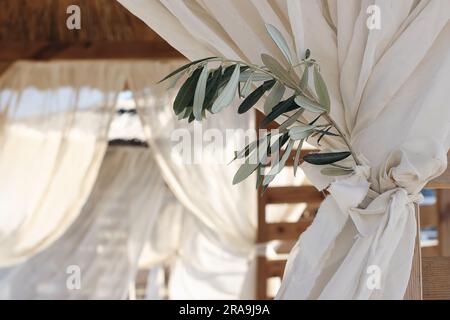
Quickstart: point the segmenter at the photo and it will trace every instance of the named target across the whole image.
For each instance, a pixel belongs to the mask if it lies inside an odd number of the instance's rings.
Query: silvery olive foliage
[[[240,115],[249,111],[265,96],[264,107],[265,116],[259,127],[265,128],[273,121],[282,122],[276,133],[270,132],[245,146],[243,150],[236,152],[233,160],[244,159],[243,163],[234,176],[233,184],[239,183],[256,171],[257,177],[257,187],[261,186],[265,189],[278,173],[282,170],[294,149],[294,175],[301,160],[301,147],[308,138],[316,137],[318,145],[324,136],[333,136],[342,138],[349,149],[340,152],[310,153],[303,157],[303,161],[323,167],[321,171],[324,175],[338,176],[352,173],[352,169],[336,163],[352,155],[356,163],[358,162],[348,141],[330,115],[330,97],[318,64],[312,57],[309,49],[296,65],[288,45],[279,30],[269,24],[265,27],[286,60],[282,62],[267,54],[261,54],[262,65],[256,65],[240,61],[230,60],[219,57],[210,57],[191,62],[177,69],[160,81],[172,80],[168,88],[173,88],[180,79],[185,79],[178,92],[173,104],[173,110],[180,120],[185,118],[190,122],[205,119],[208,113],[217,113],[232,104],[237,94],[242,100],[237,110]],[[317,114],[312,121],[306,122],[302,116],[305,111]]]

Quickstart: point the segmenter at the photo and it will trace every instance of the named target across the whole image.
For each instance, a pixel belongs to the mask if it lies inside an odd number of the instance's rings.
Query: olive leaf
[[[262,164],[265,164],[267,160],[268,156],[268,150],[269,144],[271,140],[271,134],[269,134],[260,139],[260,141],[257,152],[257,159],[252,159]]]
[[[263,54],[262,53],[261,58],[264,64],[269,70],[272,73],[277,77],[286,85],[292,88],[296,88],[297,86],[295,82],[289,74],[289,72],[274,58],[267,54]]]
[[[289,137],[293,140],[300,140],[305,139],[313,133],[313,129],[316,127],[313,125],[297,125],[299,126],[295,126],[289,129]]]
[[[195,116],[194,116],[193,112],[191,112],[188,118],[188,123],[190,123],[194,121],[195,120]]]
[[[219,87],[220,88],[224,87],[230,80],[236,68],[237,64],[232,64],[225,68],[222,75],[221,75]],[[250,68],[247,66],[240,66],[239,70],[240,70],[239,78],[241,73],[246,71]]]
[[[195,119],[200,120],[202,119],[202,111],[206,93],[206,89],[208,74],[208,70],[206,66],[204,66],[200,75],[199,78],[195,91],[193,105],[193,112]]]
[[[239,79],[240,82],[246,82],[250,76],[252,77],[252,81],[256,82],[259,81],[265,81],[273,79],[273,77],[268,74],[264,73],[262,73],[252,70],[246,70],[243,72],[241,72]]]
[[[300,87],[303,92],[308,86],[309,76],[309,67],[307,66],[306,65],[302,75],[300,82]]]
[[[278,104],[280,102],[284,95],[285,91],[285,87],[282,83],[277,81],[273,88],[271,90],[265,101],[264,108],[264,113],[267,114],[271,112],[274,106]]]
[[[288,144],[284,153],[281,159],[273,165],[271,169],[264,179],[263,185],[268,185],[274,179],[277,174],[281,172],[281,171],[284,167],[291,153],[294,143],[292,139]]]
[[[299,163],[301,154],[301,150],[304,142],[304,139],[301,139],[297,147],[297,148],[294,160],[293,167],[294,172],[294,176],[296,176],[297,170]]]
[[[297,95],[295,99],[295,103],[307,110],[314,113],[320,113],[327,112],[327,109],[318,104],[305,96],[301,95]]]
[[[200,60],[193,61],[179,68],[172,72],[157,83],[160,83],[166,80],[180,72],[185,70],[192,66],[205,61],[213,59],[218,59],[218,57],[207,57],[209,58],[198,59]]]
[[[321,75],[317,66],[316,64],[314,67],[314,80],[315,90],[319,99],[319,103],[325,108],[327,113],[329,113],[330,109],[330,99],[328,91],[325,83]]]
[[[246,81],[242,89],[241,93],[241,97],[246,98],[250,93],[251,88],[253,83],[253,79],[255,74],[256,73],[252,72]]]
[[[261,186],[264,179],[264,175],[262,174],[263,170],[260,165],[260,167],[258,167],[256,171],[257,171],[257,177],[256,184],[256,188],[259,188]]]
[[[278,129],[281,132],[285,131],[288,127],[294,124],[302,114],[305,111],[303,110],[305,109],[301,108],[292,115],[284,122],[282,123]]]
[[[206,109],[210,110],[215,99],[218,94],[221,76],[222,76],[222,66],[219,66],[211,75],[211,76],[208,80],[206,88],[206,94],[203,108]]]
[[[213,104],[211,110],[213,113],[217,113],[227,106],[231,104],[236,94],[236,91],[239,83],[239,79],[240,67],[238,63],[234,68],[234,70],[231,76],[229,81],[223,90]]]
[[[189,69],[185,69],[177,74],[170,83],[167,88],[167,90],[173,89],[176,85],[179,80],[185,75],[188,70]]]
[[[257,103],[264,94],[264,93],[272,88],[276,81],[274,80],[269,80],[265,82],[249,95],[245,98],[241,104],[238,109],[238,113],[242,114],[246,112]]]
[[[197,68],[181,87],[174,101],[173,106],[174,111],[176,115],[180,114],[183,111],[192,103],[193,99],[194,92],[199,78],[203,68]]]
[[[335,162],[340,161],[346,158],[352,154],[349,152],[334,152],[332,153],[311,153],[307,155],[303,158],[303,160],[311,164],[318,165],[322,165],[331,164]]]
[[[289,47],[286,40],[285,39],[277,28],[270,24],[265,24],[266,28],[266,29],[274,42],[276,44],[287,60],[292,66],[293,63]]]
[[[321,171],[322,174],[328,176],[338,176],[347,175],[353,173],[353,170],[351,169],[349,170],[341,168],[331,167],[326,167],[328,168],[323,168]]]
[[[237,184],[241,182],[251,175],[259,166],[259,163],[251,163],[250,164],[248,160],[243,164],[241,166],[236,173],[233,179],[233,185]]]
[[[245,156],[247,156],[255,149],[258,144],[258,140],[256,140],[246,145],[243,149],[239,151],[235,151],[234,156],[234,157],[230,162],[230,163],[237,159],[239,159]]]
[[[178,113],[177,119],[180,120],[184,119],[189,117],[192,112],[192,107],[187,107],[186,109],[179,114]]]
[[[301,107],[294,102],[295,96],[292,96],[286,100],[282,101],[275,106],[272,110],[263,120],[261,124],[262,127],[266,127],[269,123],[273,121],[281,115],[286,112],[292,111],[297,109]]]

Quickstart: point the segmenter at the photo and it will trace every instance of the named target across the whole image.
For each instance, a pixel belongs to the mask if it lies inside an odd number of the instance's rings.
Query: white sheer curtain
[[[50,63],[18,62],[12,66],[0,77],[0,177],[0,261],[0,267],[17,263],[44,249],[62,234],[77,217],[91,190],[106,148],[106,136],[118,93],[123,87],[124,79],[122,73],[114,66],[109,66],[107,62],[100,63],[84,62],[54,62]]]
[[[123,282],[119,281],[117,290],[111,288],[117,279],[116,274],[111,276],[112,283],[104,289],[94,280],[93,286],[79,292],[67,292],[62,282],[54,284],[65,276],[63,270],[52,278],[49,269],[36,267],[44,261],[59,261],[84,258],[72,242],[78,231],[81,237],[86,236],[86,246],[92,244],[95,232],[102,234],[102,230],[90,230],[77,218],[92,189],[106,148],[107,134],[118,95],[128,81],[138,99],[141,115],[147,127],[159,139],[149,139],[158,157],[158,165],[168,183],[185,206],[182,225],[169,224],[170,229],[154,229],[158,237],[153,236],[153,249],[161,246],[160,236],[171,232],[184,240],[176,245],[176,266],[173,270],[173,279],[183,279],[171,282],[173,297],[200,298],[207,292],[216,294],[208,298],[223,298],[252,297],[252,288],[243,291],[249,261],[254,255],[254,245],[256,212],[255,207],[256,193],[253,184],[247,183],[235,188],[230,183],[237,167],[209,163],[212,156],[222,151],[223,156],[231,156],[234,150],[235,136],[215,153],[206,152],[201,164],[186,166],[173,160],[169,151],[175,143],[170,141],[172,130],[179,128],[168,103],[172,97],[154,86],[157,81],[184,61],[162,63],[138,61],[102,61],[90,62],[68,61],[64,62],[34,63],[20,62],[1,78],[1,88],[2,132],[1,172],[5,178],[1,182],[1,223],[0,266],[20,265],[3,273],[6,285],[3,297],[101,298],[106,296],[106,290],[112,290],[112,296],[119,297]],[[240,119],[234,112],[230,112],[227,121],[216,119],[208,125],[214,129],[249,128],[250,118]],[[96,270],[102,270],[106,258],[101,256],[84,267],[89,278],[95,278]],[[24,293],[18,279],[32,277],[26,273],[33,269],[34,277],[27,288],[29,294]],[[68,246],[75,250],[73,254],[59,253],[56,245]],[[198,198],[211,199],[201,206],[197,205]],[[150,115],[154,115],[166,122],[151,121]],[[195,285],[198,289],[188,294],[187,289]],[[208,177],[221,175],[222,180],[212,180]],[[188,130],[194,129],[191,124],[181,126]],[[203,289],[197,286],[203,282]],[[180,169],[180,177],[175,176]],[[31,258],[29,263],[22,261]]]
[[[11,268],[0,269],[0,299],[121,299],[126,298],[129,286],[134,281],[138,260],[144,243],[161,209],[162,201],[165,197],[166,190],[160,173],[149,149],[136,147],[110,147],[107,151],[96,182],[89,198],[77,219],[62,237],[45,250],[23,263]],[[73,276],[80,276],[79,288],[73,286]]]
[[[179,122],[173,112],[171,104],[174,95],[166,93],[165,86],[153,86],[161,77],[180,65],[181,61],[177,63],[169,63],[133,65],[130,80],[130,88],[133,92],[145,127],[150,144],[165,180],[175,196],[198,221],[191,227],[184,223],[183,228],[183,239],[173,278],[182,273],[189,274],[191,278],[184,277],[185,284],[191,281],[189,285],[183,285],[183,281],[173,281],[174,286],[184,287],[184,291],[178,295],[174,293],[176,298],[206,298],[207,292],[216,290],[217,294],[209,297],[228,298],[243,296],[253,296],[253,292],[240,292],[244,283],[249,261],[254,256],[255,250],[256,222],[256,197],[255,182],[250,180],[237,186],[232,186],[232,179],[237,169],[237,164],[227,164],[241,141],[242,135],[237,134],[235,130],[241,130],[241,134],[251,127],[251,116],[239,117],[233,109],[219,117],[212,116],[202,124],[196,123]],[[234,287],[230,289],[220,288],[219,282],[224,286]],[[171,292],[182,292],[182,288],[177,291],[172,288]],[[191,289],[196,293],[187,293]],[[219,279],[219,272],[223,277]]]
[[[255,286],[247,285],[246,281],[252,280],[253,270],[249,268],[249,257],[236,254],[217,241],[218,235],[211,231],[177,200],[174,197],[171,201],[167,202],[157,219],[150,233],[150,237],[143,252],[140,263],[145,268],[150,268],[147,284],[146,299],[226,299],[249,298],[253,297]],[[168,274],[164,274],[164,270],[169,270]]]
[[[334,298],[351,299],[402,298],[409,278],[416,227],[413,203],[418,201],[417,192],[431,179],[439,175],[446,167],[446,154],[449,148],[450,109],[447,105],[448,79],[450,72],[450,2],[446,0],[350,0],[346,1],[276,0],[186,1],[118,0],[190,59],[219,55],[259,63],[261,52],[281,57],[265,30],[264,23],[270,23],[281,31],[300,58],[308,47],[319,64],[330,91],[332,103],[332,116],[350,138],[357,153],[368,161],[357,169],[357,174],[332,183],[331,194],[321,207],[314,223],[300,239],[290,258],[278,298]],[[381,289],[371,290],[366,286],[367,268],[373,265],[378,266],[382,273]],[[369,5],[376,5],[381,15],[381,29],[369,29],[366,24]],[[316,168],[304,167],[308,176],[320,190],[333,181],[321,179]],[[323,146],[339,150],[344,147],[339,140],[327,140]]]

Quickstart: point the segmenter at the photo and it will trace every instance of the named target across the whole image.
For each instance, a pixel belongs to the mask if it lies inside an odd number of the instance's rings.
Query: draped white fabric
[[[44,249],[62,234],[77,217],[91,190],[106,148],[106,136],[116,99],[123,77],[114,66],[110,67],[105,63],[79,63],[75,66],[69,63],[42,63],[20,62],[13,65],[0,79],[0,196],[0,267],[17,263]]]
[[[213,153],[206,150],[199,164],[185,166],[172,158],[170,150],[175,143],[170,141],[173,129],[182,128],[193,131],[193,125],[179,125],[173,117],[170,105],[171,94],[154,88],[156,81],[185,61],[158,63],[139,61],[106,61],[92,62],[69,61],[65,62],[36,63],[20,62],[2,77],[1,106],[3,123],[1,168],[4,179],[0,183],[3,201],[0,206],[9,210],[1,212],[2,244],[1,267],[19,263],[32,256],[30,261],[10,270],[5,277],[7,285],[4,297],[14,297],[107,298],[108,285],[103,292],[95,285],[80,292],[66,292],[61,283],[55,284],[65,273],[59,273],[48,283],[48,292],[26,288],[30,294],[23,293],[17,279],[32,277],[25,272],[35,270],[30,286],[43,287],[42,279],[50,277],[46,268],[41,271],[36,266],[43,261],[52,261],[82,257],[78,250],[71,255],[58,256],[57,245],[76,247],[72,242],[77,232],[85,234],[88,226],[78,222],[77,217],[93,186],[106,148],[106,134],[109,129],[118,93],[129,83],[138,102],[142,118],[152,135],[150,140],[158,159],[158,164],[170,186],[188,209],[183,211],[183,224],[170,223],[169,228],[153,230],[160,236],[171,232],[185,239],[176,245],[176,266],[171,287],[174,297],[199,298],[208,292],[210,298],[253,297],[253,288],[242,289],[250,260],[254,255],[254,245],[256,212],[255,207],[256,193],[253,184],[248,183],[234,188],[230,182],[237,167],[211,163],[212,157],[221,154],[229,159],[236,147],[234,136]],[[240,119],[234,112],[230,112],[226,121],[218,118],[208,125],[215,129],[249,128],[250,118]],[[89,278],[103,267],[104,259],[100,256],[85,267]],[[111,286],[119,279],[119,284],[110,297],[120,297],[123,282],[113,274]],[[153,235],[152,249],[161,247],[162,241]],[[92,245],[95,230],[91,230],[85,244]],[[156,265],[159,260],[166,262],[168,257],[154,257],[152,264]],[[201,282],[204,288],[188,293],[190,287],[198,286]],[[199,199],[207,200],[201,205],[197,204]],[[29,184],[30,176],[37,183]],[[40,255],[32,257],[50,246]],[[153,122],[149,116],[157,116]],[[67,231],[76,220],[76,224]],[[143,221],[137,220],[144,227]],[[31,247],[22,248],[26,244]]]
[[[204,122],[190,124],[178,121],[172,110],[171,103],[174,94],[166,93],[165,86],[148,86],[160,80],[162,74],[167,74],[181,64],[169,63],[133,65],[130,80],[130,88],[134,95],[150,144],[165,180],[175,196],[196,219],[192,224],[183,222],[181,243],[175,269],[172,274],[173,279],[182,278],[170,282],[173,298],[195,299],[204,298],[233,298],[253,296],[253,291],[241,292],[250,259],[254,256],[256,229],[256,197],[255,182],[250,180],[237,186],[232,186],[232,179],[237,169],[237,164],[228,164],[234,150],[243,144],[235,130],[249,130],[251,123],[251,116],[239,117],[233,109],[218,117],[212,116]],[[227,129],[231,134],[226,134]]]
[[[45,250],[23,263],[11,268],[0,269],[0,299],[126,299],[129,285],[134,279],[138,260],[144,243],[161,209],[162,201],[165,197],[166,190],[161,176],[149,149],[133,147],[110,147],[107,151],[96,182],[89,198],[77,219],[62,237]],[[73,278],[78,275],[71,270],[79,271],[80,288],[71,287]]]
[[[164,282],[157,279],[163,267],[168,268],[169,272],[167,298],[172,299],[224,299],[253,298],[255,286],[246,286],[246,281],[251,281],[255,271],[249,268],[249,256],[237,253],[218,242],[218,235],[211,231],[179,202],[175,199],[174,201],[169,201],[159,215],[155,224],[150,233],[150,238],[143,253],[142,265],[152,268],[149,276],[146,299],[164,298]]]
[[[335,181],[321,179],[317,168],[305,167],[308,176],[320,190],[332,183],[330,195],[322,205],[313,224],[300,239],[291,256],[278,298],[334,298],[351,299],[402,298],[408,282],[416,230],[413,203],[419,200],[417,194],[427,181],[439,175],[446,167],[446,154],[450,145],[450,109],[447,105],[448,79],[450,72],[450,2],[446,0],[349,0],[345,1],[279,0],[222,1],[118,0],[191,60],[216,55],[260,63],[260,53],[268,53],[277,57],[282,57],[266,33],[264,23],[269,23],[277,27],[287,39],[292,48],[300,58],[308,47],[319,64],[330,92],[332,103],[331,115],[344,130],[357,153],[367,161],[356,169],[356,175]],[[380,268],[382,277],[379,289],[370,290],[366,285],[368,267],[374,265]],[[366,26],[369,5],[375,5],[380,9],[381,29],[370,29]],[[327,148],[339,150],[345,147],[339,139],[329,139],[322,144]]]

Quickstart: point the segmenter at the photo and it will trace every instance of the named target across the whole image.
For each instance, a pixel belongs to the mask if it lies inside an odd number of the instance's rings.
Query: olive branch
[[[180,87],[173,104],[173,109],[179,120],[187,118],[189,123],[195,120],[200,121],[206,118],[207,113],[218,113],[233,102],[237,92],[242,101],[238,109],[239,114],[247,113],[265,95],[264,111],[265,115],[260,127],[264,128],[281,117],[287,117],[274,134],[270,132],[245,146],[243,150],[236,152],[233,160],[245,158],[245,160],[234,176],[233,184],[239,183],[256,171],[258,175],[257,180],[257,187],[261,186],[265,189],[285,165],[296,143],[297,144],[293,167],[295,175],[301,159],[301,148],[306,139],[317,137],[318,146],[323,136],[332,136],[341,138],[349,150],[321,153],[309,153],[303,157],[303,161],[316,165],[326,166],[321,170],[321,174],[334,176],[351,174],[354,169],[336,163],[351,156],[357,165],[361,164],[349,141],[341,129],[330,115],[330,98],[326,84],[321,75],[319,65],[311,56],[310,50],[306,50],[305,55],[299,63],[294,64],[289,47],[282,35],[274,26],[266,24],[267,31],[286,59],[289,68],[284,67],[279,61],[267,54],[261,54],[262,66],[241,61],[231,60],[219,57],[210,57],[194,61],[179,68],[163,78],[160,82],[173,79],[168,88],[173,88],[182,77],[186,77],[185,82]],[[316,114],[315,118],[310,122],[302,121],[302,116],[305,111]],[[272,159],[277,159],[268,172],[264,175],[264,169],[270,165]],[[313,76],[314,90],[309,86],[311,72]],[[216,66],[210,68],[212,63]]]

